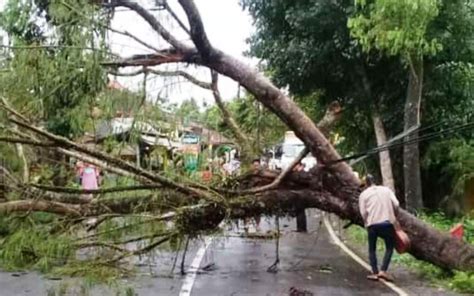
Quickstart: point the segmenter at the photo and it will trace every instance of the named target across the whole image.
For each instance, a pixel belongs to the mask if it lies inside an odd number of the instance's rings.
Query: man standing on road
[[[391,189],[385,186],[376,186],[374,177],[370,174],[366,176],[366,188],[361,194],[359,198],[359,207],[361,215],[364,221],[365,226],[368,230],[369,254],[370,265],[372,269],[372,273],[366,277],[371,280],[377,280],[380,278],[393,282],[393,278],[387,273],[395,245],[395,232],[394,225],[397,223],[395,213],[398,209],[399,203],[395,195]],[[378,269],[376,253],[376,245],[378,236],[384,240],[386,249],[380,273]]]

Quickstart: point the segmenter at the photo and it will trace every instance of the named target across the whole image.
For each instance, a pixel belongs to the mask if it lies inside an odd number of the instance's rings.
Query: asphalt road
[[[235,237],[216,239],[208,249],[207,254],[200,266],[208,266],[214,262],[215,270],[197,275],[191,295],[289,295],[289,291],[293,287],[300,291],[306,291],[315,295],[396,295],[381,283],[365,280],[367,272],[331,242],[328,234],[324,226],[319,226],[320,218],[318,212],[313,211],[313,215],[308,215],[308,233],[299,233],[292,231],[296,228],[294,220],[281,219],[280,223],[282,227],[283,235],[280,241],[280,263],[276,273],[270,273],[266,270],[275,260],[275,241],[237,238]],[[274,226],[272,222],[262,226],[263,231]]]
[[[51,291],[59,291],[61,286],[70,286],[68,295],[82,295],[80,290],[87,290],[88,295],[125,295],[124,287],[132,287],[136,294],[141,296],[160,295],[202,296],[215,295],[288,295],[291,287],[316,295],[393,295],[395,294],[381,283],[365,280],[367,272],[332,243],[324,226],[319,226],[319,211],[313,211],[308,216],[308,233],[295,233],[295,220],[280,219],[281,230],[283,234],[280,240],[280,262],[276,273],[267,272],[267,268],[275,261],[275,240],[263,239],[253,239],[238,237],[243,230],[242,225],[235,227],[225,226],[224,234],[207,240],[209,244],[205,252],[202,248],[205,241],[195,241],[187,254],[186,269],[193,271],[192,264],[198,262],[199,269],[183,277],[177,273],[169,274],[173,263],[173,254],[161,251],[157,251],[152,258],[143,258],[136,262],[140,272],[136,277],[122,281],[120,286],[116,287],[97,286],[86,289],[74,279],[63,279],[59,281],[49,280],[35,273],[0,273],[0,295],[55,295]],[[274,229],[274,218],[262,219],[262,234]]]

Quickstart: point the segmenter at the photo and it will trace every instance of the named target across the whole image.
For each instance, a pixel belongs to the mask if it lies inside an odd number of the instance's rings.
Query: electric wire
[[[434,132],[411,139],[404,140],[399,142],[397,141],[393,143],[389,144],[384,144],[360,153],[355,154],[335,160],[326,164],[328,166],[333,165],[340,162],[343,162],[365,156],[380,153],[378,152],[389,150],[398,147],[406,145],[415,144],[434,139],[438,138],[442,136],[446,136],[457,133],[461,131],[466,130],[474,126],[474,122],[470,122],[465,124],[459,125],[439,131]],[[406,135],[405,138],[409,137],[412,133],[413,134],[416,130],[411,133]]]

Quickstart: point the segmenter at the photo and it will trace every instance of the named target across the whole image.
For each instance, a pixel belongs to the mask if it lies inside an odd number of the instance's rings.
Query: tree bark
[[[361,66],[360,71],[362,79],[362,83],[363,89],[367,97],[374,100],[374,106],[371,111],[371,115],[375,134],[376,138],[377,146],[386,145],[387,139],[382,119],[378,111],[377,101],[374,96],[367,74],[365,67]],[[383,184],[388,187],[395,192],[395,188],[392,169],[390,154],[389,150],[379,151],[379,163],[380,171],[382,176]]]
[[[395,188],[390,155],[389,149],[384,151],[380,151],[379,154],[380,167],[383,183],[383,184],[391,189],[395,192]],[[382,119],[377,111],[373,109],[372,114],[372,119],[374,127],[375,134],[376,136],[377,146],[382,146],[387,142],[387,138],[385,130]]]
[[[405,204],[408,211],[415,212],[423,207],[421,180],[419,153],[419,147],[418,143],[414,143],[404,145],[403,157],[404,179],[404,183],[405,189],[404,194]],[[409,80],[405,105],[404,122],[404,129],[405,131],[416,125],[420,125],[420,112],[422,95],[423,77],[423,60],[412,59],[410,63]],[[407,141],[415,139],[418,137],[418,130],[406,136],[405,140]]]

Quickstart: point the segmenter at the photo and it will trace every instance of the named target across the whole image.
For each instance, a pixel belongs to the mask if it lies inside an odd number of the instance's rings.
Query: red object
[[[450,231],[451,236],[456,238],[461,239],[463,238],[464,232],[463,224],[459,223],[460,224],[455,225]]]
[[[408,251],[411,245],[411,242],[407,234],[401,229],[396,229],[395,232],[395,247],[396,251],[400,254],[404,253]]]
[[[203,171],[202,174],[202,178],[203,182],[209,183],[212,179],[212,172],[210,171]]]

